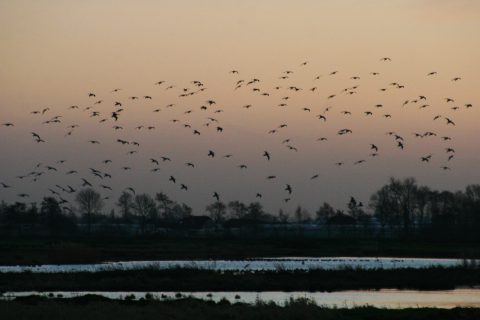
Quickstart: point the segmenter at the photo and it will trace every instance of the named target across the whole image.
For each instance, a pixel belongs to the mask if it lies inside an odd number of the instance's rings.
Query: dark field
[[[209,319],[250,319],[274,320],[289,319],[342,320],[393,319],[429,320],[434,319],[450,320],[463,319],[480,319],[480,309],[465,309],[457,308],[449,310],[427,308],[423,309],[411,309],[395,310],[379,309],[367,307],[351,309],[327,309],[308,302],[300,300],[288,303],[286,307],[281,307],[269,304],[248,305],[244,304],[231,304],[227,302],[214,303],[190,299],[175,301],[115,301],[93,296],[66,300],[29,297],[12,301],[0,301],[0,314],[2,319],[31,319],[42,320],[69,319],[73,320],[78,319],[130,320],[139,319],[194,319],[198,320]]]
[[[305,256],[373,256],[396,257],[475,258],[480,258],[480,245],[476,242],[449,242],[410,240],[363,240],[341,239],[329,240],[305,238],[300,236],[284,239],[275,239],[205,238],[182,238],[178,239],[148,238],[139,239],[127,238],[84,238],[48,240],[44,239],[0,239],[0,265],[66,263],[88,263],[108,261],[146,260],[187,259],[238,259],[258,257]]]
[[[406,269],[394,270],[367,270],[355,269],[333,270],[291,271],[269,271],[250,273],[242,273],[230,271],[220,273],[214,271],[194,269],[143,270],[125,271],[108,271],[93,273],[39,273],[0,274],[0,291],[132,291],[323,291],[390,288],[405,289],[431,290],[452,289],[462,286],[469,287],[480,285],[480,269],[461,268],[453,268]]]

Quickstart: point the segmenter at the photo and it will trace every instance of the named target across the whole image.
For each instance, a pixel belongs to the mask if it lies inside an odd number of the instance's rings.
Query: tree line
[[[299,205],[293,212],[278,211],[277,215],[267,212],[260,202],[245,203],[238,201],[223,202],[219,200],[208,205],[202,215],[192,215],[192,208],[185,204],[174,201],[161,191],[153,196],[146,194],[134,194],[126,191],[122,192],[115,204],[115,209],[106,210],[103,198],[100,193],[91,188],[86,188],[77,192],[74,206],[67,207],[54,197],[45,196],[40,204],[16,202],[11,204],[0,202],[0,225],[4,233],[15,234],[41,233],[49,235],[80,233],[90,234],[97,225],[105,226],[132,225],[137,227],[137,234],[150,234],[159,229],[186,228],[211,228],[216,230],[233,227],[277,224],[301,226],[307,224],[330,228],[337,226],[352,226],[356,228],[367,228],[385,231],[394,230],[399,234],[407,235],[414,231],[440,235],[446,233],[464,238],[480,238],[477,234],[480,226],[480,185],[468,185],[463,192],[439,191],[420,185],[412,178],[402,179],[390,178],[389,182],[383,186],[371,196],[367,205],[350,196],[346,210],[336,209],[324,201],[313,214]]]

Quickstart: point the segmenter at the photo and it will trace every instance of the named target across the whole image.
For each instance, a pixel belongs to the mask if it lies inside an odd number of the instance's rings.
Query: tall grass
[[[134,291],[276,291],[325,291],[363,289],[379,289],[386,288],[432,290],[451,289],[461,286],[480,286],[480,268],[470,265],[466,267],[413,269],[387,270],[383,269],[371,270],[360,269],[322,270],[318,269],[304,270],[285,270],[281,269],[269,271],[229,271],[217,272],[212,270],[179,268],[165,269],[148,268],[137,270],[91,272],[65,273],[27,273],[0,274],[0,291]]]

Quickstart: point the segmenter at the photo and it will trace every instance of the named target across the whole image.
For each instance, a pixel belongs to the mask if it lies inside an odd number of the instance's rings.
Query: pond
[[[122,270],[130,270],[150,268],[158,269],[181,268],[193,268],[220,271],[236,271],[285,270],[299,270],[322,269],[327,270],[349,268],[374,269],[399,269],[403,268],[454,267],[462,265],[463,260],[457,259],[416,258],[368,257],[289,257],[287,258],[260,258],[240,260],[173,260],[109,262],[89,264],[26,265],[18,266],[0,266],[0,273],[18,273],[22,272],[47,273],[86,272],[92,272]]]
[[[77,297],[93,294],[113,299],[129,299],[138,300],[147,297],[160,300],[178,299],[190,297],[206,300],[218,301],[225,299],[232,303],[239,302],[252,304],[260,301],[265,302],[272,302],[279,305],[283,305],[292,299],[308,299],[318,305],[330,308],[350,308],[362,306],[371,306],[379,308],[392,308],[396,309],[407,308],[421,308],[428,307],[433,308],[480,307],[480,289],[464,289],[427,291],[383,289],[377,291],[361,290],[330,292],[210,292],[94,292],[67,292],[63,291],[51,292],[5,292],[0,298],[5,300],[33,295],[68,298]]]

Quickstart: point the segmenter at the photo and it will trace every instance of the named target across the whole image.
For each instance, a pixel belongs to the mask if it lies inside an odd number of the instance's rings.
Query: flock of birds
[[[61,166],[68,161],[62,159],[53,164],[38,163],[33,170],[0,182],[0,186],[5,189],[15,189],[19,198],[29,198],[30,194],[22,191],[22,183],[36,183],[48,174],[61,171],[68,176],[79,176],[75,185],[58,183],[48,188],[49,192],[59,200],[65,210],[70,210],[72,198],[67,196],[75,194],[82,187],[100,188],[106,192],[113,191],[114,187],[109,181],[113,175],[108,170],[91,167],[82,171],[82,168],[66,170]],[[314,93],[318,92],[321,78],[338,77],[338,71],[331,71],[322,76],[315,76],[311,81],[312,85],[307,88],[289,84],[284,85],[299,69],[307,67],[308,62],[303,62],[293,70],[285,70],[278,77],[279,84],[272,87],[258,78],[243,79],[239,70],[232,70],[228,72],[232,80],[232,89],[236,92],[240,90],[263,97],[271,97],[278,108],[287,108],[293,95],[307,91]],[[129,96],[126,100],[116,99],[122,88],[115,88],[109,93],[110,97],[104,97],[93,91],[85,93],[91,103],[87,106],[72,105],[61,109],[71,113],[80,112],[88,116],[89,121],[96,125],[109,124],[114,133],[120,133],[130,121],[122,116],[128,105],[143,100],[145,104],[154,101],[153,95]],[[207,129],[195,128],[188,122],[189,116],[196,110],[192,109],[184,110],[182,118],[171,119],[161,118],[178,126],[191,131],[192,137],[204,134],[204,130],[213,130],[219,134],[228,129],[219,118],[218,114],[231,111],[220,107],[213,98],[204,98],[196,113],[207,119],[203,126]],[[166,109],[177,108],[184,98],[193,96],[206,95],[209,91],[202,81],[192,80],[189,87],[182,88],[162,80],[154,83],[151,89],[159,93],[167,91],[176,91],[178,102],[166,104],[164,108],[160,107],[151,107],[154,114]],[[336,110],[332,105],[336,98],[341,95],[352,96],[360,91],[361,77],[354,74],[348,78],[354,83],[337,92],[327,94],[323,99],[330,105],[314,116],[321,123],[329,122],[329,115]],[[444,151],[446,155],[445,163],[440,166],[440,170],[451,170],[449,163],[455,159],[455,149],[451,144],[453,137],[431,131],[413,132],[413,137],[418,138],[436,137],[446,143]],[[44,127],[58,125],[63,126],[65,114],[52,114],[53,108],[45,107],[31,111],[31,115],[39,118]],[[398,108],[415,107],[420,110],[431,108],[426,95],[419,95],[405,100]],[[126,152],[127,157],[142,151],[140,142],[118,137],[112,142],[131,149]],[[374,117],[378,112],[383,119],[392,119],[392,113],[382,113],[383,103],[373,105],[371,110],[363,111],[363,117]],[[452,111],[474,108],[471,102],[458,103],[453,97],[444,97],[446,103]],[[385,133],[391,137],[396,148],[400,150],[406,149],[406,136],[396,132],[390,131]],[[351,165],[360,165],[366,162],[369,157],[379,157],[380,148],[378,144],[370,143],[368,157],[354,161]],[[173,160],[168,156],[148,159],[153,173],[161,170],[161,164]],[[432,121],[443,121],[445,126],[454,128],[457,124],[451,115],[434,114]],[[384,92],[404,89],[405,85],[398,82],[390,82],[377,90]],[[34,144],[49,144],[48,140],[38,131],[29,132]],[[289,202],[295,190],[289,182],[282,186],[284,193],[283,202]],[[234,158],[233,154],[219,155],[213,147],[205,151],[205,158]],[[169,175],[168,182],[177,185],[181,190],[189,192],[189,183],[181,182],[173,175]],[[257,161],[271,162],[274,154],[268,150],[259,150]],[[65,139],[75,134],[80,123],[65,125]],[[293,152],[299,151],[290,137],[278,142]],[[288,127],[288,123],[281,123],[275,128],[268,130],[266,134],[273,135]],[[6,136],[8,128],[17,126],[12,122],[3,122],[0,128],[2,136]],[[354,134],[352,128],[339,128],[336,134],[341,137]],[[134,127],[135,130],[153,131],[157,126],[142,124]],[[121,162],[121,159],[101,159],[102,164],[107,166]],[[220,190],[211,190],[211,197],[220,202],[221,196]],[[308,114],[319,108],[303,105],[300,110]],[[419,156],[419,161],[427,163],[431,161],[433,154]],[[354,111],[350,109],[337,111],[343,116],[350,117]],[[84,141],[92,146],[105,143],[94,139]],[[253,103],[238,107],[245,112],[254,107]],[[126,186],[122,189],[135,195],[137,190],[130,186]],[[185,167],[194,169],[198,167],[194,162],[184,162]],[[120,171],[130,171],[133,167],[126,165],[119,165]],[[249,167],[244,163],[234,165],[241,170],[245,170]],[[379,63],[391,63],[390,57],[382,57]],[[425,77],[437,77],[437,71],[425,73]],[[339,167],[348,164],[344,161],[338,161],[331,164]],[[327,142],[330,137],[318,137],[316,142]],[[319,178],[319,174],[315,173],[305,179],[313,180]],[[462,77],[452,77],[452,84],[462,80]],[[378,77],[380,72],[371,72],[368,77]],[[277,179],[277,175],[269,175],[265,178],[271,180]],[[262,192],[253,192],[258,199],[263,197]],[[112,105],[105,101],[109,98],[113,99]],[[80,177],[80,172],[89,173]]]

